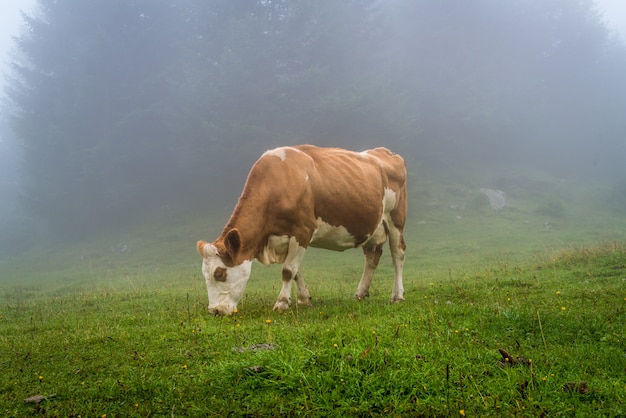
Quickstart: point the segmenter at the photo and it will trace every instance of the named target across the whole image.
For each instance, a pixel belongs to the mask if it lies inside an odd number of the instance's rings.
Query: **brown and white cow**
[[[395,273],[391,301],[404,301],[402,277],[405,248],[403,233],[407,208],[406,193],[406,168],[403,158],[385,148],[356,152],[335,148],[322,148],[310,145],[279,147],[265,152],[253,166],[234,211],[220,236],[213,243],[197,242],[197,248],[203,258],[202,271],[206,281],[209,301],[209,312],[221,315],[231,315],[241,299],[250,275],[252,262],[255,258],[263,264],[282,263],[282,287],[273,310],[286,310],[290,307],[291,284],[295,279],[299,304],[310,305],[310,296],[300,272],[300,266],[308,246],[340,251],[361,246],[365,256],[365,267],[354,297],[360,300],[368,296],[372,278],[382,253],[382,246],[388,236]]]

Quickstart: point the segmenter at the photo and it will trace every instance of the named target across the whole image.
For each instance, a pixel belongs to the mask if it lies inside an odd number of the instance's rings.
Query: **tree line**
[[[59,231],[138,217],[174,202],[222,207],[238,193],[250,165],[263,150],[275,146],[305,142],[362,149],[383,144],[404,154],[408,160],[450,163],[469,160],[478,163],[526,161],[538,167],[584,173],[614,173],[623,166],[618,155],[625,155],[623,111],[626,106],[626,56],[624,46],[606,27],[593,0],[432,1],[424,0],[132,0],[38,0],[34,13],[25,15],[6,89],[4,109],[20,159],[18,174],[21,206]]]

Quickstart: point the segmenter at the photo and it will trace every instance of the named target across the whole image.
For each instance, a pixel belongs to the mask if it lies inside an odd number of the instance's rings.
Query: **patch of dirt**
[[[512,356],[509,352],[501,348],[498,350],[503,358],[500,361],[501,366],[505,367],[509,367],[519,365],[527,365],[527,366],[531,364],[531,360],[526,358],[521,355],[517,357]]]
[[[586,381],[581,381],[579,382],[567,382],[563,387],[563,391],[567,392],[583,394],[588,394],[590,391]]]

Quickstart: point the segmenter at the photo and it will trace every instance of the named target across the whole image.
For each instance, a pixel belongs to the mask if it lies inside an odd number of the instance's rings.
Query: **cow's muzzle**
[[[219,306],[209,307],[208,309],[209,313],[216,316],[231,316],[235,309],[230,306],[217,305]]]

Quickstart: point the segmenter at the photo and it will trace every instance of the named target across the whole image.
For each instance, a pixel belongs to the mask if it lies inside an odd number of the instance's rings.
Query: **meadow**
[[[226,215],[154,220],[141,226],[68,247],[34,248],[31,254],[0,261],[0,413],[4,416],[132,417],[173,416],[626,416],[626,221],[624,213],[595,203],[596,188],[577,194],[557,193],[548,188],[537,195],[511,182],[511,203],[503,211],[493,212],[477,188],[426,179],[412,192],[411,215],[406,232],[408,249],[405,270],[405,303],[390,304],[392,266],[386,251],[375,276],[369,299],[357,303],[353,298],[363,264],[360,249],[339,253],[310,249],[303,268],[314,307],[297,307],[282,313],[271,311],[280,287],[280,267],[256,265],[238,312],[229,318],[208,316],[206,290],[194,241],[213,238],[223,224]]]

